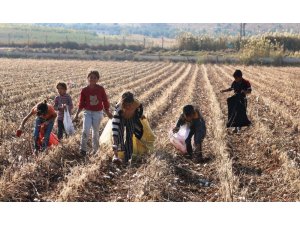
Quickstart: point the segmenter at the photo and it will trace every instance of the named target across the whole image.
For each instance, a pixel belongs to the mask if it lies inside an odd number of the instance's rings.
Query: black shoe
[[[197,163],[207,163],[211,161],[211,158],[207,157],[200,157],[198,158],[197,159]]]
[[[187,159],[193,159],[193,154],[186,154],[183,156]]]
[[[81,150],[80,152],[81,156],[85,157],[86,155],[86,151]]]

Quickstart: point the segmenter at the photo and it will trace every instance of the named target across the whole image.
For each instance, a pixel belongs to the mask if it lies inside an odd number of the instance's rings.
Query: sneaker
[[[34,156],[38,156],[38,150],[34,149],[32,151],[32,155]]]
[[[98,150],[92,150],[90,154],[93,155],[97,154]]]
[[[81,156],[84,156],[82,157],[86,156],[86,151],[81,150],[80,152]]]
[[[240,133],[241,129],[240,127],[236,127],[233,129],[233,133]]]
[[[119,158],[115,156],[113,156],[112,162],[118,165],[122,164],[122,160]]]

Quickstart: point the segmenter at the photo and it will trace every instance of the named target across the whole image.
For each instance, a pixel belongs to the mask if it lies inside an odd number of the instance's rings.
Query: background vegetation
[[[238,24],[201,24],[159,24],[0,24],[0,47],[4,48],[27,49],[36,49],[35,52],[40,51],[37,49],[43,49],[43,52],[58,48],[60,53],[66,50],[105,51],[128,51],[138,52],[138,54],[155,54],[173,56],[199,57],[198,61],[207,62],[219,62],[219,60],[229,62],[238,61],[247,64],[257,63],[262,64],[283,64],[284,58],[288,57],[299,58],[300,42],[299,28],[298,24],[290,25],[292,24],[263,24],[259,25],[251,24],[247,25],[248,29],[244,36],[240,36]],[[255,28],[258,29],[256,33],[260,31],[269,31],[261,34],[253,35]],[[214,28],[213,30],[207,28]]]

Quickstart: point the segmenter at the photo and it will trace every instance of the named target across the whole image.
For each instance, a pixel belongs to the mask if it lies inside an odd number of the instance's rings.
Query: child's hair
[[[100,75],[98,71],[96,70],[90,70],[88,73],[87,78],[91,78],[89,77],[94,74],[97,78],[98,79],[100,79]]]
[[[242,77],[242,73],[241,70],[235,70],[234,74],[233,75],[234,78],[237,78]]]
[[[183,114],[186,116],[192,116],[195,112],[195,110],[193,106],[191,105],[185,105],[183,108]]]
[[[57,90],[60,85],[63,89],[67,90],[67,86],[66,83],[62,82],[58,82],[56,86]]]
[[[38,104],[37,107],[37,115],[39,116],[47,113],[48,109],[47,100],[44,100],[44,101]]]
[[[128,91],[126,92],[124,92],[121,97],[121,101],[122,105],[124,103],[133,103],[134,101],[134,97],[132,93]]]

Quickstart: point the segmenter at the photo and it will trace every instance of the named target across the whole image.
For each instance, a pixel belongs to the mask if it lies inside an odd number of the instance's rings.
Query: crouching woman
[[[125,163],[129,161],[132,157],[133,151],[133,134],[139,139],[143,136],[143,127],[140,121],[141,118],[144,118],[143,113],[143,109],[142,104],[137,101],[134,96],[131,92],[126,92],[122,94],[120,101],[116,104],[115,109],[113,115],[112,124],[113,142],[114,160],[112,161],[117,162],[122,160],[118,157],[118,151],[124,153],[124,159]]]

